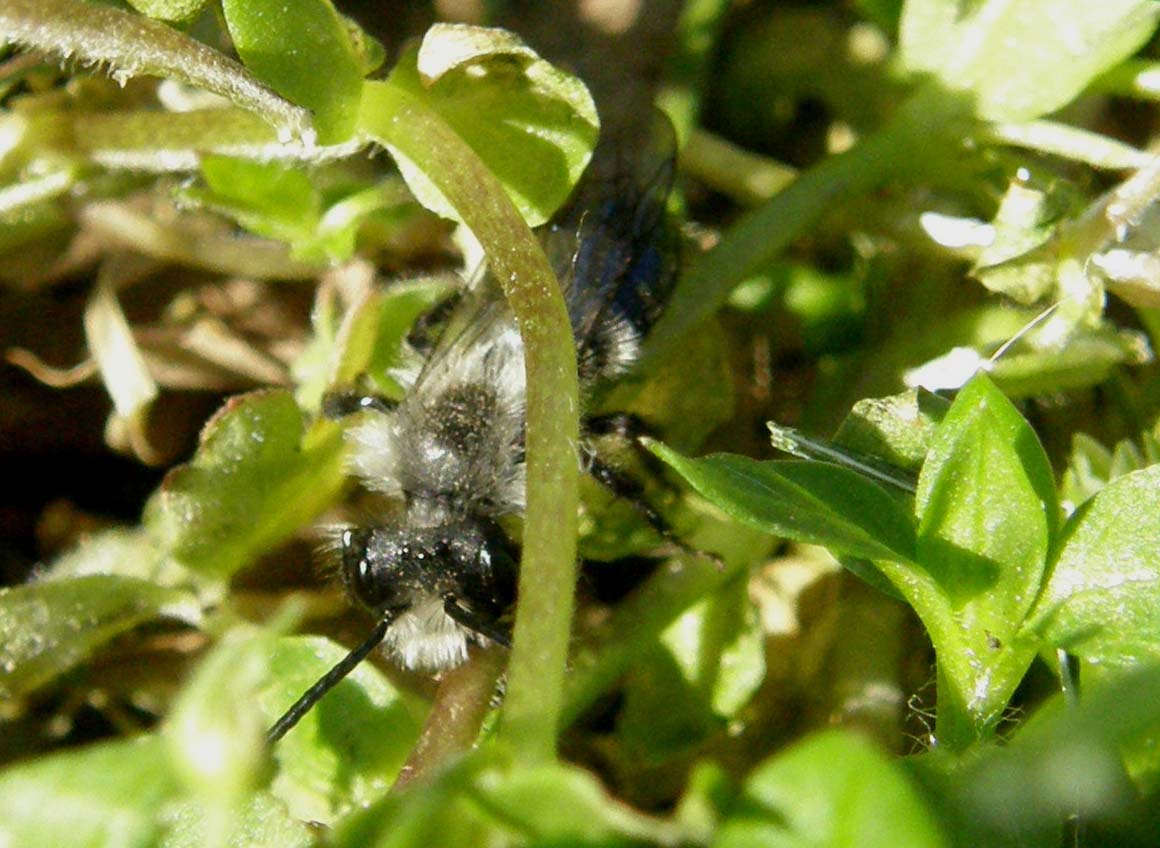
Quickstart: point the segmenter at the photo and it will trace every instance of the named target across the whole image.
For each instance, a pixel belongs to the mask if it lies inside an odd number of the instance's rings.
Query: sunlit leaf
[[[1119,63],[1146,43],[1160,17],[1160,9],[1151,0],[1106,0],[1097,4],[1082,0],[981,0],[909,0],[904,6],[900,27],[900,56],[904,67],[911,72],[932,74],[949,90],[970,92],[977,117],[989,120],[1018,121],[1031,120],[1060,108],[1082,91],[1094,77]]]
[[[1084,659],[1104,665],[1127,666],[1160,660],[1160,514],[1155,505],[1160,502],[1160,466],[1152,466],[1114,479],[1071,517],[1064,531],[1063,540],[1045,592],[1037,605],[1031,626],[1053,645],[1062,647]]]
[[[568,765],[551,764],[538,767],[486,772],[478,778],[472,792],[497,819],[532,844],[545,845],[585,845],[602,846],[649,843],[656,844],[672,833],[661,821],[648,818],[613,798],[589,772]]]
[[[229,848],[305,848],[316,844],[313,831],[309,824],[291,817],[282,803],[267,792],[254,793],[237,813]],[[204,807],[191,800],[168,805],[161,814],[167,830],[159,848],[203,848],[218,835],[212,833]]]
[[[275,746],[274,755],[280,767],[271,791],[286,804],[296,818],[307,821],[333,822],[339,814],[380,798],[394,778],[418,735],[422,712],[409,704],[370,663],[364,663],[332,690]],[[339,645],[320,637],[289,637],[278,640],[270,661],[270,678],[258,701],[270,726],[292,702],[348,653]]]
[[[1033,430],[985,376],[976,377],[963,389],[937,429],[919,480],[915,506],[919,521],[917,558],[942,597],[921,594],[911,598],[932,636],[941,671],[981,727],[996,719],[1032,658],[1028,648],[1015,644],[1021,622],[1033,603],[1045,570],[1048,549],[1057,529],[1058,513],[1052,470]]]
[[[23,848],[58,848],[63,845],[102,848],[144,848],[155,845],[162,829],[159,812],[163,804],[176,794],[177,786],[161,740],[153,735],[132,740],[107,743],[79,750],[71,750],[8,768],[0,774],[0,843]]]
[[[322,426],[306,432],[302,414],[288,392],[268,391],[233,398],[205,427],[197,454],[190,463],[171,471],[147,510],[147,525],[155,529],[175,558],[198,573],[224,576],[231,574],[308,522],[337,496],[343,481],[341,436],[336,427]]]
[[[925,458],[935,429],[949,406],[944,398],[923,390],[912,390],[901,394],[883,398],[871,398],[858,401],[844,421],[835,436],[836,443],[882,460],[902,469],[917,472]]]
[[[328,0],[223,0],[222,7],[235,47],[249,69],[288,99],[311,110],[320,141],[325,144],[345,141],[354,133],[364,68],[363,57],[350,38],[350,22],[339,15]]]

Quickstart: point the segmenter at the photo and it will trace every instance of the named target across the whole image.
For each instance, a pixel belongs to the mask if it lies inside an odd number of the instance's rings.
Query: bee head
[[[515,559],[509,543],[498,527],[475,521],[458,521],[439,526],[418,528],[404,526],[392,527],[346,528],[340,534],[343,582],[352,598],[375,614],[407,608],[431,596],[466,598],[488,607],[504,608],[510,602],[514,592]]]

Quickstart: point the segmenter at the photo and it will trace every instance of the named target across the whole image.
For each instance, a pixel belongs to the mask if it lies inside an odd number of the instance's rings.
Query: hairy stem
[[[258,115],[290,136],[301,137],[313,132],[308,111],[285,100],[234,60],[158,21],[105,5],[77,0],[6,0],[0,6],[0,37],[6,42],[59,57],[108,68],[116,78],[148,75],[179,80],[211,91]]]

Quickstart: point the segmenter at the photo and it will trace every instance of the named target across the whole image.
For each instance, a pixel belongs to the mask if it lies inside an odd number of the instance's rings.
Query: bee
[[[438,672],[466,661],[469,642],[510,644],[505,617],[515,602],[519,550],[500,525],[502,517],[521,513],[525,504],[525,376],[523,347],[515,319],[495,279],[484,272],[454,308],[432,350],[401,402],[348,393],[329,396],[323,414],[357,416],[347,431],[351,471],[369,489],[401,502],[400,514],[373,525],[341,528],[337,536],[343,582],[349,596],[378,620],[372,635],[305,693],[268,732],[269,741],[277,741],[329,690],[380,644],[396,663],[411,670]],[[643,341],[665,306],[677,277],[679,236],[667,208],[675,167],[672,127],[660,117],[646,144],[602,146],[566,207],[538,234],[562,287],[576,344],[582,408],[599,388],[628,374],[640,357]],[[639,484],[601,458],[590,442],[598,434],[633,431],[639,424],[626,414],[582,417],[583,469],[630,503],[667,539],[673,539],[663,519],[644,502]]]

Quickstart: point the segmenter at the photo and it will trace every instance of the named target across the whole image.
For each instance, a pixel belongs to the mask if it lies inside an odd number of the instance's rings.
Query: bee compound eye
[[[370,530],[358,528],[348,528],[342,532],[340,539],[342,552],[342,569],[343,579],[350,594],[359,601],[369,607],[375,608],[381,592],[376,575],[376,570],[369,554]]]

